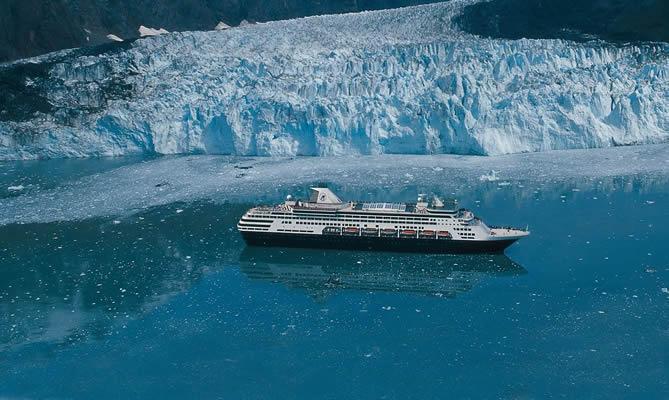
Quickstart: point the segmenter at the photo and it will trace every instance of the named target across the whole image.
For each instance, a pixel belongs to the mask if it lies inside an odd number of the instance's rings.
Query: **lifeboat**
[[[444,240],[452,239],[452,236],[449,231],[439,231],[437,234],[437,238],[440,239],[446,239]]]
[[[356,227],[347,227],[343,229],[342,234],[348,236],[358,236],[360,232],[360,229]]]
[[[379,236],[379,229],[377,228],[365,228],[363,229],[362,230],[362,236],[375,237]]]
[[[381,230],[380,235],[383,237],[397,237],[397,230],[395,229],[390,229],[386,228]]]
[[[423,230],[418,233],[419,238],[434,239],[435,237],[436,232],[432,230]]]
[[[417,231],[415,230],[406,229],[400,231],[399,236],[403,238],[415,238],[417,234]]]

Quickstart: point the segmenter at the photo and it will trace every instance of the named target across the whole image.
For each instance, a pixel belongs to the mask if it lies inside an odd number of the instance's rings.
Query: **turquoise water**
[[[126,215],[44,223],[18,223],[0,226],[0,398],[128,399],[133,398],[311,399],[368,398],[396,399],[469,398],[666,398],[669,388],[669,253],[665,250],[669,231],[669,186],[667,177],[637,175],[595,179],[575,179],[536,184],[474,182],[459,194],[462,203],[492,224],[529,226],[533,234],[510,248],[504,256],[448,256],[254,249],[246,248],[234,228],[237,218],[258,199],[249,196],[244,204],[206,200],[178,202],[137,210]],[[350,190],[335,177],[331,184],[346,198],[378,198],[383,192],[370,183],[368,190]],[[386,200],[406,200],[423,188],[407,184]],[[82,165],[62,168],[61,181],[82,173]],[[7,184],[21,181],[16,175],[6,178]],[[105,171],[105,167],[90,167],[90,173]]]

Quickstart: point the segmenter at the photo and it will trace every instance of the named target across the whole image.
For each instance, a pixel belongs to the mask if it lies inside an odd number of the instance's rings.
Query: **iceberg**
[[[456,1],[397,9],[271,22],[218,31],[171,33],[90,49],[69,50],[0,66],[0,76],[19,76],[17,84],[0,92],[0,160],[145,154],[203,153],[257,156],[419,154],[449,153],[486,155],[657,143],[669,141],[669,43],[612,44],[600,41],[580,43],[556,39],[527,40],[487,39],[463,32],[453,20],[474,0]]]
[[[108,39],[112,41],[121,42],[124,40],[122,39],[116,35],[112,34],[109,34],[105,37]]]
[[[218,31],[230,29],[231,28],[229,25],[222,21],[220,21],[215,27],[214,29]]]
[[[169,33],[168,31],[163,28],[158,29],[146,27],[142,25],[138,28],[138,31],[140,35],[140,37],[155,36],[156,36]]]

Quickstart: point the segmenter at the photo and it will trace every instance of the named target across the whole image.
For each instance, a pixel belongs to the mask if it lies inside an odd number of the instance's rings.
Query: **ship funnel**
[[[342,203],[341,199],[333,193],[330,189],[326,188],[311,188],[310,199],[309,197],[309,202],[313,203],[322,204],[340,204]]]

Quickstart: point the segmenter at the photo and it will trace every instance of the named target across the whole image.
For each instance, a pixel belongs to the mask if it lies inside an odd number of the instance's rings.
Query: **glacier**
[[[221,31],[173,33],[107,45],[98,51],[67,50],[0,66],[0,76],[18,76],[19,83],[0,93],[0,160],[152,154],[202,153],[253,156],[310,156],[448,153],[486,155],[669,142],[669,43],[633,43],[622,45],[598,41],[580,43],[557,39],[519,40],[487,39],[463,32],[454,21],[466,6],[479,0],[454,0],[450,2],[388,10],[315,17],[250,25]]]

